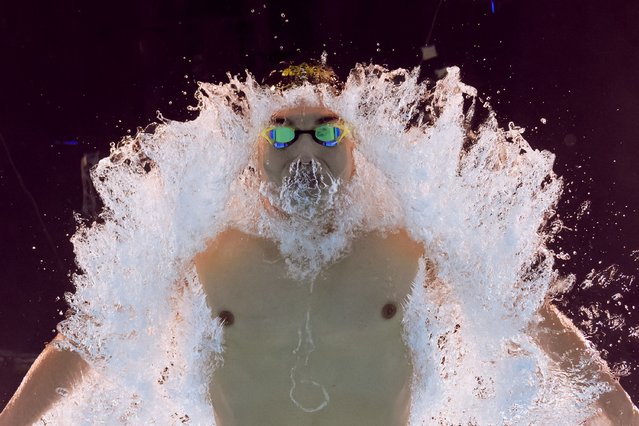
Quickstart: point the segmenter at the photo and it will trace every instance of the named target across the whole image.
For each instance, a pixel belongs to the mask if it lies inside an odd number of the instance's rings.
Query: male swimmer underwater
[[[402,337],[404,305],[425,250],[401,228],[389,233],[367,232],[354,238],[347,253],[309,278],[291,276],[287,260],[273,240],[248,234],[237,229],[228,229],[209,242],[206,249],[195,258],[195,265],[211,310],[224,324],[224,363],[215,370],[209,390],[218,426],[289,425],[407,426],[410,411],[412,367],[410,353]],[[274,112],[257,142],[258,176],[263,185],[262,200],[272,217],[303,226],[325,236],[336,232],[332,222],[338,219],[334,199],[357,173],[353,159],[354,139],[348,126],[337,114],[321,105],[300,105]],[[71,388],[80,381],[88,366],[77,353],[57,350],[49,344],[36,361],[0,417],[1,425],[29,424],[38,420],[59,397],[56,388]],[[586,352],[585,342],[574,326],[551,305],[541,308],[542,324],[529,332],[559,366],[566,369]],[[639,422],[631,401],[604,366],[594,365],[591,373],[614,389],[602,395],[598,403],[601,413],[591,424],[631,425]]]

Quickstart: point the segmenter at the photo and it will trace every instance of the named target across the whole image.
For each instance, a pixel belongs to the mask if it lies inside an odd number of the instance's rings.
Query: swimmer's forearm
[[[52,405],[62,398],[61,393],[71,392],[74,386],[82,380],[83,374],[87,372],[89,368],[88,364],[77,353],[64,350],[60,352],[51,342],[45,348],[31,367],[14,395],[0,415],[0,425],[30,425],[37,421],[49,410]]]
[[[558,365],[562,370],[567,370],[574,366],[579,364],[581,360],[593,357],[592,362],[587,364],[582,374],[597,381],[606,383],[610,388],[608,392],[601,394],[596,404],[596,408],[600,409],[600,415],[590,420],[586,425],[607,424],[606,421],[616,425],[630,425],[639,424],[639,413],[629,397],[617,380],[612,375],[605,363],[597,354],[593,354],[580,331],[552,304],[546,304],[540,311],[542,321],[534,335],[540,346]]]
[[[611,388],[608,392],[601,394],[597,402],[596,407],[601,413],[592,419],[590,424],[595,425],[603,424],[599,420],[605,420],[614,425],[635,425],[639,424],[639,412],[632,402],[629,396],[617,380],[611,374],[605,370],[602,374],[604,380]]]
[[[595,426],[603,424],[620,425],[635,425],[639,424],[639,413],[627,394],[619,384],[615,380],[611,378],[614,383],[612,390],[600,396],[596,406],[600,413],[592,418],[586,424],[586,426]]]

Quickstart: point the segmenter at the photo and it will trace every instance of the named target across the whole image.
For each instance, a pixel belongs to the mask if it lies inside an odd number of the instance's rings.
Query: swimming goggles
[[[334,123],[322,124],[310,130],[302,130],[291,127],[283,126],[269,126],[261,132],[261,136],[263,137],[277,149],[282,149],[288,147],[298,139],[301,134],[310,134],[315,142],[327,147],[333,147],[339,144],[344,137],[349,133],[348,127],[343,123]]]

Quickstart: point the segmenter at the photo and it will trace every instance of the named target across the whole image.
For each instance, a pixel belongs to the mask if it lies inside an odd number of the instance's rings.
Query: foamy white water
[[[500,129],[492,115],[479,126],[471,126],[477,99],[475,89],[462,83],[455,67],[433,88],[417,81],[418,71],[388,71],[376,66],[354,68],[340,96],[323,87],[304,86],[280,93],[258,86],[250,75],[221,85],[202,84],[198,93],[200,116],[191,122],[164,121],[152,135],[143,133],[120,143],[93,173],[94,183],[106,206],[100,223],[81,227],[73,238],[78,264],[84,273],[75,277],[76,293],[67,298],[75,314],[58,326],[94,368],[90,376],[45,418],[55,424],[182,424],[216,424],[207,391],[214,365],[222,359],[223,330],[208,310],[192,261],[208,240],[230,225],[274,238],[288,259],[290,272],[306,278],[347,251],[351,237],[363,229],[388,229],[403,226],[424,245],[437,280],[424,287],[427,265],[423,261],[406,307],[405,338],[413,354],[414,368],[410,424],[578,424],[591,414],[588,406],[603,389],[575,373],[560,372],[525,332],[557,277],[541,226],[550,218],[563,186],[552,170],[553,154],[532,149],[517,128]],[[259,202],[260,186],[255,177],[256,139],[273,111],[303,102],[325,104],[352,125],[357,142],[355,176],[335,202],[342,212],[336,233],[311,241],[308,228],[270,221]]]

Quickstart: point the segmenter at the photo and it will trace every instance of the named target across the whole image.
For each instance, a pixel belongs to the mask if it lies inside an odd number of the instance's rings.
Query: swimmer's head
[[[270,189],[271,195],[277,194],[278,200],[270,200],[284,211],[290,214],[297,212],[309,218],[320,209],[330,206],[332,196],[338,192],[339,188],[350,180],[354,172],[353,145],[348,129],[334,112],[324,107],[304,105],[280,110],[273,114],[266,130],[279,127],[286,127],[287,136],[281,139],[273,133],[262,133],[258,141],[258,169],[261,180]],[[324,134],[327,129],[333,133],[332,139]],[[299,130],[294,136],[290,131],[294,129]],[[288,139],[297,137],[291,142],[287,143]]]

